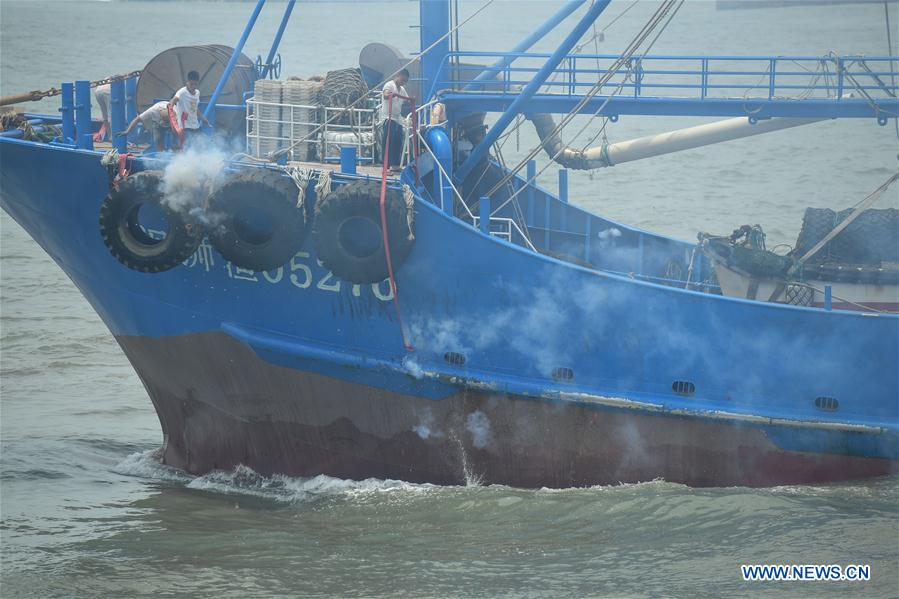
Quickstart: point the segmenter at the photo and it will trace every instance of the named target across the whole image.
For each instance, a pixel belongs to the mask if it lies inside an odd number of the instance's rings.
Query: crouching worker
[[[111,84],[107,83],[102,85],[97,86],[94,90],[94,96],[100,109],[103,123],[100,130],[93,137],[93,141],[98,142],[103,140],[112,138],[112,130],[110,124]]]
[[[139,115],[133,119],[125,131],[117,133],[118,137],[130,134],[139,122],[142,124],[144,129],[152,133],[154,143],[157,151],[161,152],[165,150],[165,135],[170,130],[168,108],[168,101],[161,101],[156,103]]]

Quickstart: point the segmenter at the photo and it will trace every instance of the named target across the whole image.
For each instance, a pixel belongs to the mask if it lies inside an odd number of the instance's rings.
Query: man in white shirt
[[[161,101],[156,103],[133,119],[125,131],[116,134],[120,136],[128,135],[134,129],[138,123],[142,124],[144,128],[152,133],[153,138],[157,151],[161,152],[165,150],[165,134],[170,128],[167,101]]]
[[[383,123],[383,151],[388,157],[388,164],[391,173],[399,172],[404,139],[404,132],[402,108],[409,101],[394,96],[410,97],[404,86],[409,80],[409,71],[403,68],[393,78],[384,85],[382,94],[383,98],[380,113],[380,118]],[[387,147],[388,135],[389,134],[389,147]]]
[[[194,137],[200,132],[200,119],[208,126],[209,122],[203,113],[198,110],[200,95],[198,88],[200,74],[196,71],[190,71],[187,76],[187,81],[184,87],[178,90],[170,102],[184,131],[185,141],[185,146],[189,145]]]

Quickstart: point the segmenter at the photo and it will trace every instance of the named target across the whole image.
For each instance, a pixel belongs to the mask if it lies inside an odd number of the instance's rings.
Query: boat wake
[[[131,454],[112,468],[117,474],[166,482],[181,483],[185,488],[223,494],[248,495],[285,503],[301,503],[323,498],[342,497],[356,499],[371,495],[400,492],[407,493],[423,493],[437,487],[429,484],[417,484],[394,480],[369,479],[358,481],[341,479],[323,475],[308,478],[279,475],[265,476],[246,466],[240,465],[229,471],[213,471],[200,476],[195,476],[162,463],[162,449],[155,449]]]

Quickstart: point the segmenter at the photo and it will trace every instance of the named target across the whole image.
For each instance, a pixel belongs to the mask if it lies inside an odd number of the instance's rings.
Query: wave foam
[[[359,481],[342,479],[323,475],[308,478],[279,475],[265,476],[246,466],[240,465],[230,471],[213,471],[200,476],[194,476],[162,463],[162,449],[157,449],[131,454],[112,468],[118,474],[163,481],[183,483],[186,488],[214,493],[248,495],[288,503],[294,503],[329,497],[345,497],[355,499],[377,494],[392,493],[423,493],[436,487],[429,484],[416,484],[395,480],[367,479]]]

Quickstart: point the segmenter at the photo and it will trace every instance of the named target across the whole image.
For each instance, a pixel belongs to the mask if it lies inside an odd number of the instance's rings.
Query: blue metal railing
[[[843,56],[696,56],[652,55],[631,60],[629,66],[614,74],[604,86],[603,94],[609,94],[621,87],[620,93],[636,98],[677,98],[701,100],[743,98],[756,100],[793,99],[840,99],[849,92],[866,99],[894,99],[899,93],[899,57],[854,55]],[[530,81],[550,55],[542,53],[451,52],[445,59],[445,67],[439,71],[452,78],[435,82],[433,91],[441,90],[462,91],[467,82],[482,71],[482,67],[454,63],[456,58],[486,62],[509,61],[484,88],[485,93],[514,95]],[[576,96],[588,91],[619,56],[578,54],[565,57],[542,87],[540,94]]]

